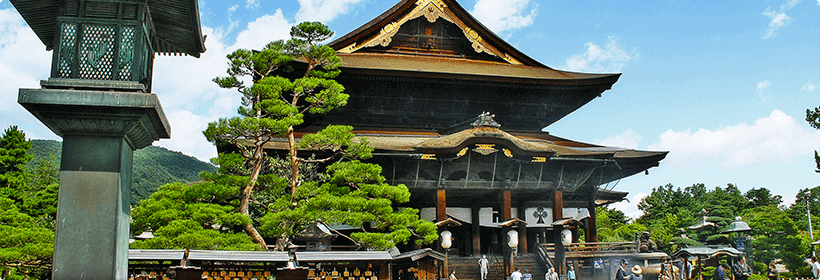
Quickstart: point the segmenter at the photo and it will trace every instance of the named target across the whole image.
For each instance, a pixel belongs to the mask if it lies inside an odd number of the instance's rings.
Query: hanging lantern
[[[515,230],[511,230],[507,232],[508,237],[508,241],[507,245],[511,248],[514,248],[518,246],[518,232]]]
[[[447,249],[449,249],[452,245],[452,233],[449,231],[446,230],[441,232],[441,240],[442,238],[441,244],[442,248]]]
[[[569,229],[565,229],[561,231],[561,241],[563,245],[567,246],[571,244],[572,240],[572,234],[570,230]]]

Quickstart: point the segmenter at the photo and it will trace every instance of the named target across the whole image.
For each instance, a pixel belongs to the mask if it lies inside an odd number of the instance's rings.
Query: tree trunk
[[[296,189],[298,185],[299,176],[298,167],[298,160],[296,152],[294,131],[293,126],[289,126],[287,133],[289,144],[289,152],[290,156],[292,173],[291,176],[291,202],[295,205],[295,201],[294,196]]]
[[[245,188],[242,191],[240,207],[240,213],[246,216],[250,219],[249,207],[250,203],[250,199],[261,171],[262,166],[264,162],[263,147],[260,145],[254,153],[254,164],[250,176],[249,181]],[[264,250],[267,250],[267,244],[263,238],[254,227],[251,221],[243,225],[245,232],[252,237],[253,241],[263,247]]]

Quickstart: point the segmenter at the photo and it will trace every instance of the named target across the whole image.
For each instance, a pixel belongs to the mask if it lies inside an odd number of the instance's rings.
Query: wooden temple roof
[[[370,146],[374,148],[376,153],[395,153],[416,154],[420,155],[426,153],[457,153],[469,144],[478,143],[505,143],[516,152],[530,155],[575,158],[614,159],[644,159],[657,162],[664,158],[668,152],[664,151],[646,151],[623,148],[602,146],[570,140],[553,136],[546,132],[539,134],[528,132],[520,134],[513,132],[505,132],[499,128],[489,127],[475,127],[447,135],[443,135],[428,131],[392,131],[354,130],[353,133],[357,135],[357,139],[366,138]],[[274,150],[286,151],[288,147],[287,138],[278,138],[266,144],[265,149]],[[297,142],[304,133],[297,133]]]
[[[194,56],[198,58],[205,51],[204,38],[201,30],[198,4],[196,0],[179,0],[175,1],[163,0],[146,0],[154,30],[152,45],[156,53],[165,54],[178,54]],[[16,9],[30,26],[48,51],[54,48],[58,17],[63,15],[60,10],[60,6],[68,2],[77,3],[81,1],[50,1],[10,0]],[[132,1],[83,1],[88,5],[98,5],[97,11],[109,9],[108,5],[115,5],[119,2],[135,3]]]
[[[611,86],[621,74],[592,74],[555,70],[533,59],[516,49],[479,22],[471,15],[455,0],[402,0],[394,6],[369,22],[330,43],[342,59],[344,72],[360,70],[382,70],[407,71],[422,74],[466,75],[485,80],[489,79],[514,78],[526,83],[570,84],[607,84]],[[423,44],[418,42],[425,39],[430,42]],[[380,73],[387,76],[391,73]]]

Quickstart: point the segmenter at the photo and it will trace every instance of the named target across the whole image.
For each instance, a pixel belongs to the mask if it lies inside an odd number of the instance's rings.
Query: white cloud
[[[781,5],[780,8],[782,10],[787,10],[792,8],[802,1],[803,0],[787,0],[785,4]]]
[[[260,3],[255,0],[247,0],[246,3],[247,3],[246,8],[251,9],[256,9],[260,7]]]
[[[751,125],[744,123],[715,130],[711,130],[702,128],[693,133],[689,130],[679,132],[668,130],[662,134],[660,142],[649,146],[649,150],[658,150],[671,151],[663,163],[677,167],[685,167],[698,165],[705,161],[716,160],[720,162],[722,168],[730,170],[736,168],[754,164],[766,163],[779,161],[784,162],[790,162],[792,157],[808,154],[820,146],[820,132],[802,124],[798,124],[795,119],[778,110],[774,110],[768,117],[759,118]]]
[[[614,209],[622,211],[626,216],[631,218],[636,219],[640,217],[644,214],[641,210],[639,210],[637,206],[643,198],[644,198],[650,195],[646,193],[640,192],[632,197],[629,201],[623,201],[611,204]]]
[[[766,81],[760,82],[757,85],[757,90],[762,90],[767,88],[771,86],[771,84],[767,79]]]
[[[269,42],[277,40],[290,38],[290,29],[293,24],[289,22],[284,16],[281,9],[277,9],[273,15],[267,14],[249,23],[246,29],[240,32],[234,45],[230,48],[231,50],[239,48],[252,49],[261,49]]]
[[[153,92],[158,95],[171,126],[171,139],[164,139],[154,144],[194,156],[206,162],[217,153],[215,147],[204,138],[202,131],[207,127],[207,123],[222,117],[229,117],[234,115],[240,101],[240,94],[235,91],[220,88],[210,80],[218,76],[226,76],[227,63],[226,56],[230,51],[224,42],[223,34],[203,25],[203,33],[207,36],[206,45],[207,51],[198,59],[186,56],[157,56],[155,60],[153,83]]]
[[[635,133],[632,129],[629,129],[620,135],[603,139],[604,140],[596,140],[595,143],[599,145],[605,146],[625,148],[633,149],[637,149],[642,138],[639,134]]]
[[[579,55],[575,55],[567,59],[565,64],[562,68],[572,71],[591,72],[619,72],[633,57],[637,57],[637,54],[630,54],[619,46],[615,37],[609,36],[605,46],[601,47],[591,42],[585,44],[587,49],[585,53]]]
[[[0,9],[0,86],[0,110],[0,129],[4,129],[12,125],[17,125],[20,129],[24,130],[29,138],[47,139],[53,139],[57,137],[21,106],[17,104],[18,88],[40,88],[39,81],[48,78],[51,62],[51,52],[46,51],[43,44],[14,9]],[[1,6],[10,2],[4,2]]]
[[[530,0],[478,0],[470,13],[475,17],[483,24],[495,33],[516,29],[528,26],[533,24],[537,6],[536,5],[525,15]]]
[[[301,6],[296,15],[296,22],[311,21],[318,21],[326,23],[331,21],[340,15],[345,14],[348,12],[351,5],[362,2],[364,0],[298,0]]]
[[[810,81],[806,82],[801,88],[801,90],[808,91],[814,91],[816,86]]]
[[[762,36],[763,39],[767,39],[772,38],[776,35],[778,30],[784,27],[790,23],[792,19],[787,15],[783,12],[778,13],[776,12],[767,10],[761,14],[771,19],[765,32]]]
[[[207,128],[207,124],[217,119],[203,116],[197,115],[189,111],[179,110],[171,113],[167,115],[172,128],[172,134],[171,139],[164,139],[154,143],[155,145],[164,147],[175,151],[179,151],[196,157],[200,160],[207,162],[217,154],[215,146],[206,140],[202,133]]]

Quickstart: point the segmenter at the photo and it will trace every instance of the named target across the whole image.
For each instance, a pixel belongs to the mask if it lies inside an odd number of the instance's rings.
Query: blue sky
[[[553,68],[585,72],[616,72],[624,74],[609,92],[546,129],[550,133],[573,140],[636,149],[670,151],[670,155],[647,175],[640,174],[620,181],[614,189],[630,192],[630,202],[616,206],[633,216],[638,215],[633,204],[655,187],[667,184],[683,187],[702,182],[709,188],[734,183],[742,190],[765,187],[782,196],[789,205],[799,189],[817,186],[820,175],[814,172],[813,150],[820,149],[820,134],[805,123],[805,109],[820,106],[820,35],[820,0],[690,1],[611,1],[463,0],[459,3],[493,31],[527,55]],[[172,139],[154,143],[206,160],[215,155],[215,149],[201,134],[209,121],[234,115],[240,99],[238,93],[217,88],[209,79],[225,74],[225,55],[238,48],[259,48],[269,41],[286,38],[291,24],[311,19],[326,22],[339,37],[372,19],[395,4],[397,0],[321,0],[265,1],[253,0],[219,1],[200,1],[201,18],[208,50],[201,58],[157,56],[155,63],[154,89],[172,125]],[[6,0],[0,0],[0,103],[0,128],[18,124],[33,139],[60,139],[16,103],[18,88],[39,88],[39,81],[47,78],[51,56]]]

